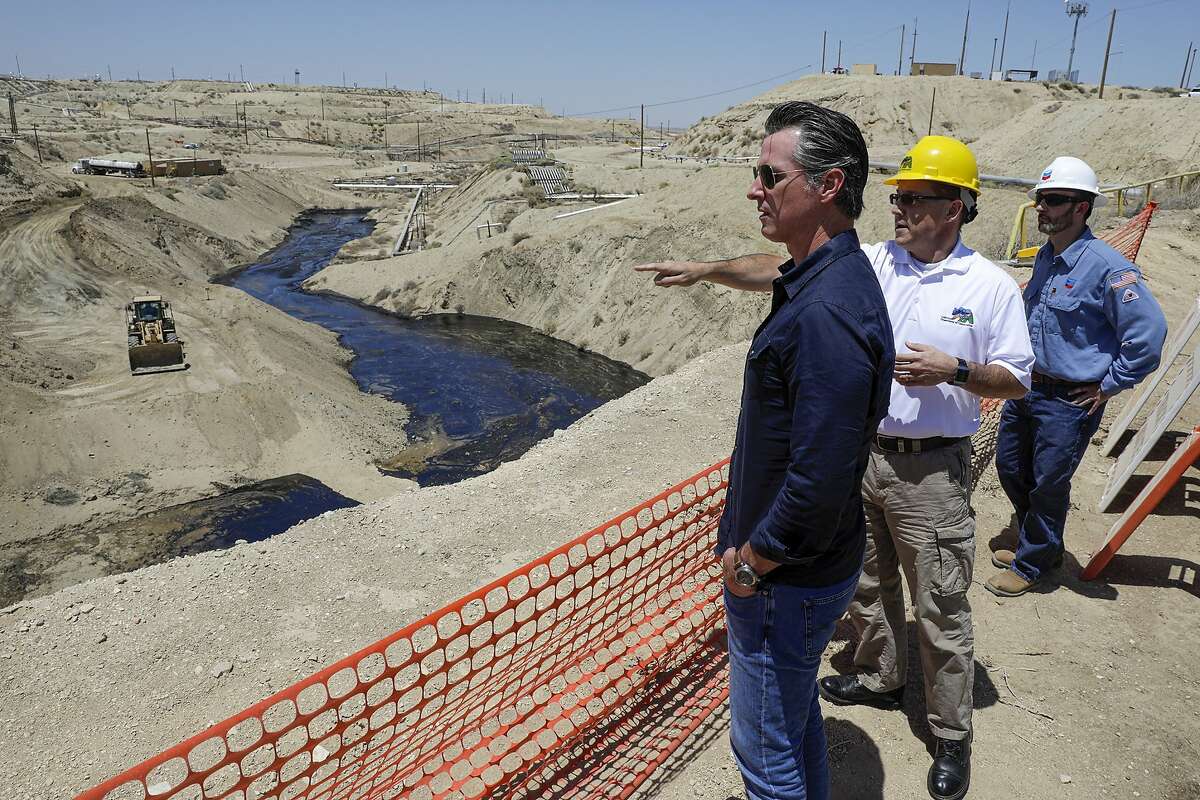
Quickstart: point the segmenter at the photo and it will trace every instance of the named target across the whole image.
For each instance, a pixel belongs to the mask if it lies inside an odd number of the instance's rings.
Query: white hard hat
[[[1088,164],[1078,158],[1067,156],[1056,157],[1043,171],[1038,183],[1034,188],[1028,191],[1027,196],[1032,200],[1036,200],[1037,192],[1054,188],[1078,190],[1095,195],[1093,206],[1098,207],[1107,204],[1108,198],[1101,192],[1096,174]]]

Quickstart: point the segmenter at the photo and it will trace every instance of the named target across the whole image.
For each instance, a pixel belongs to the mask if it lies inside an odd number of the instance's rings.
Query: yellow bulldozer
[[[135,296],[125,309],[128,343],[128,351],[131,373],[135,375],[186,369],[190,366],[184,360],[183,342],[179,339],[169,302],[157,295]]]

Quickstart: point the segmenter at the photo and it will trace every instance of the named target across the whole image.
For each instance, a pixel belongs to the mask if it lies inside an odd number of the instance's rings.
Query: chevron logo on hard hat
[[[1041,179],[1042,181],[1048,180],[1051,176],[1052,170],[1048,169],[1043,172]]]

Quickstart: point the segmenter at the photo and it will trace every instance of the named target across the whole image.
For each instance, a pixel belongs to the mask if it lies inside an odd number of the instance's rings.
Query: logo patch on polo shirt
[[[1134,300],[1138,299],[1139,295],[1132,289],[1126,289],[1126,290],[1122,297],[1122,303],[1127,303]]]
[[[966,326],[973,327],[975,323],[973,312],[969,308],[961,307],[955,307],[949,315],[942,316],[940,320]]]

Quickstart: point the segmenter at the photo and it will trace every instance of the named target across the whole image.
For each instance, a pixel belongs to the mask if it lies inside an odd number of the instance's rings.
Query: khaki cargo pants
[[[971,732],[974,641],[970,607],[967,596],[973,572],[975,521],[970,506],[970,441],[918,454],[885,452],[873,446],[863,483],[863,497],[868,530],[864,569],[848,614],[861,638],[854,659],[862,684],[873,691],[889,691],[905,685],[907,645],[906,610],[900,572],[907,581],[915,616],[929,726],[937,736],[949,739],[965,739]]]

